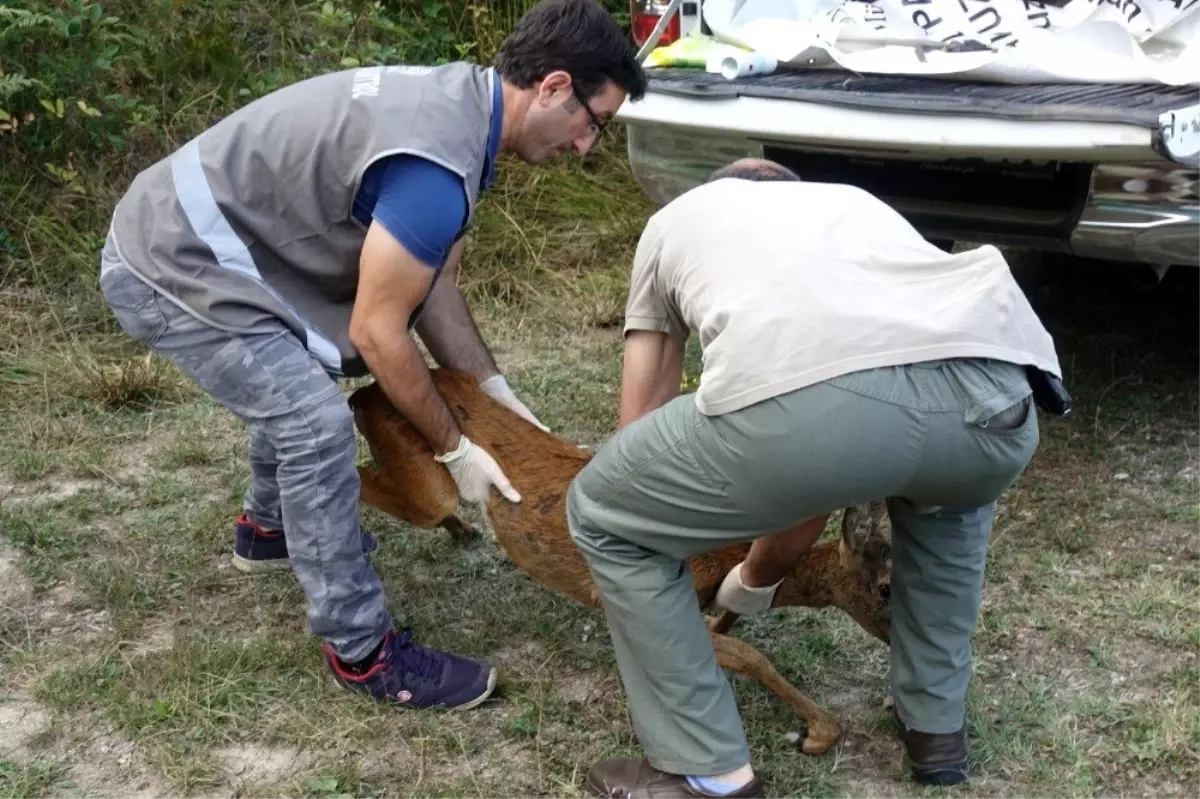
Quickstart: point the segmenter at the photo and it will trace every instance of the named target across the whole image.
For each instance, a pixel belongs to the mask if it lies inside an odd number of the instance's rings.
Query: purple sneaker
[[[244,513],[236,520],[235,527],[233,565],[239,570],[246,573],[286,569],[291,568],[285,533],[281,531],[264,531]],[[376,549],[377,543],[373,536],[362,532],[363,551],[368,554]]]
[[[399,632],[389,630],[371,667],[361,674],[350,671],[336,656],[328,643],[324,648],[326,661],[336,680],[344,687],[365,693],[375,699],[416,708],[439,707],[454,709],[468,709],[479,705],[490,696],[497,682],[497,671],[484,662],[420,646],[412,641],[412,629],[406,628]]]

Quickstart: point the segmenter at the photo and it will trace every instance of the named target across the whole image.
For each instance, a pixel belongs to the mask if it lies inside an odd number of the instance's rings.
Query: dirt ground
[[[65,347],[43,296],[0,290],[0,322],[15,336],[1,401],[7,418],[0,449],[0,796],[580,796],[587,767],[601,757],[637,753],[601,615],[532,585],[485,536],[457,548],[444,533],[417,532],[367,509],[363,523],[381,542],[375,561],[398,622],[416,628],[424,642],[490,658],[503,670],[497,697],[469,714],[395,712],[345,694],[326,678],[316,640],[306,632],[303,597],[290,574],[247,577],[229,567],[230,528],[247,481],[245,431],[237,421],[109,330],[81,321]],[[1198,452],[1200,325],[1196,271],[1171,272],[1161,285],[1132,269],[1046,259],[1025,262],[1018,275],[1057,341],[1077,409],[1068,419],[1042,418],[1043,443],[1035,461],[1002,502],[994,533],[978,635],[969,724],[975,772],[965,796],[1193,796],[1200,794]],[[927,794],[907,779],[902,751],[885,713],[887,651],[838,612],[795,609],[744,622],[738,633],[768,654],[782,673],[842,721],[846,735],[829,754],[809,758],[794,749],[800,720],[771,694],[739,677],[733,681],[756,758],[772,796],[914,796]],[[557,327],[496,311],[483,322],[517,391],[559,435],[589,446],[603,441],[614,421],[621,342],[615,329]]]

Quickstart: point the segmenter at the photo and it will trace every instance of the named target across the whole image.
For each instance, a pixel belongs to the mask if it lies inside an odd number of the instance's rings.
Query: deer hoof
[[[798,741],[798,748],[804,753],[810,755],[823,755],[835,744],[840,737],[841,731],[835,726],[831,729],[826,729],[820,726],[815,729],[808,727],[802,728]]]

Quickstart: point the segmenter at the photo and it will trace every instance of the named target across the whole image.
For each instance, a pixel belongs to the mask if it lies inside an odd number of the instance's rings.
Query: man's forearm
[[[424,436],[437,455],[456,449],[461,434],[446,403],[434,386],[429,370],[410,336],[403,330],[392,336],[372,336],[369,345],[360,347],[360,352],[374,377],[398,411]]]
[[[627,336],[623,360],[622,384],[619,408],[618,429],[625,427],[655,409],[667,403],[678,395],[682,376],[683,344],[665,334],[635,331]]]
[[[802,555],[809,550],[824,530],[830,514],[825,514],[805,521],[788,530],[760,538],[754,541],[742,567],[741,578],[745,585],[756,587],[772,585],[783,579]]]
[[[416,330],[435,361],[443,368],[464,371],[472,375],[480,383],[499,372],[493,356],[482,338],[463,296],[455,283],[455,272],[449,269],[439,280],[426,302],[426,306],[416,326]]]
[[[636,421],[651,411],[659,408],[679,395],[678,382],[672,385],[668,377],[653,385],[641,385],[623,392],[621,399],[617,427],[620,429]]]

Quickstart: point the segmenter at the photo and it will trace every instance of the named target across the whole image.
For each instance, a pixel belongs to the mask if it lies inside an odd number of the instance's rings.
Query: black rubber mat
[[[656,68],[648,70],[651,91],[693,97],[729,98],[737,96],[786,99],[880,111],[937,114],[971,114],[1013,119],[1091,122],[1114,122],[1157,128],[1160,112],[1200,103],[1200,91],[1193,87],[1114,84],[1033,84],[1019,85],[970,82],[910,76],[857,75],[840,71],[781,71],[762,76],[743,77],[733,81],[698,69]]]

